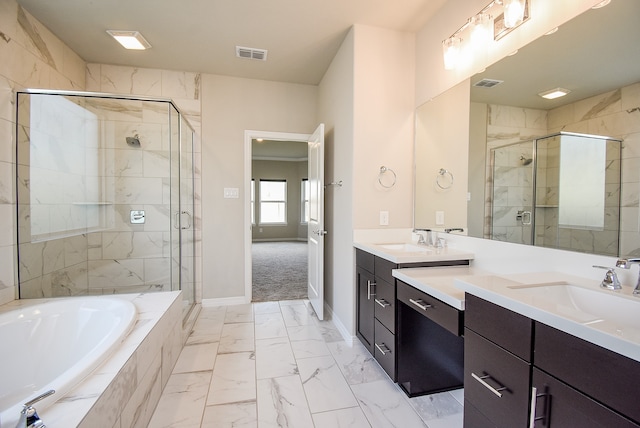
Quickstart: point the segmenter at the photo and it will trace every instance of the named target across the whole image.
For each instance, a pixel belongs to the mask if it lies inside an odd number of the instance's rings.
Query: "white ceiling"
[[[420,28],[447,0],[187,0],[183,1],[151,0],[17,0],[21,5],[68,45],[87,62],[198,72],[306,84],[318,84],[351,26],[359,24],[412,32]],[[139,30],[153,47],[146,51],[126,51],[106,34],[106,30]],[[268,50],[268,62],[235,58],[235,45]]]

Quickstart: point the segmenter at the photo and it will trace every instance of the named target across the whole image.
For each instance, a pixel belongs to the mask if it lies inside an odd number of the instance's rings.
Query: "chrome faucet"
[[[616,267],[626,269],[630,269],[631,265],[636,264],[640,264],[640,258],[626,258],[622,259],[619,259],[616,263]],[[637,282],[633,291],[634,296],[635,295],[640,295],[640,271],[639,274]]]
[[[36,397],[23,405],[19,420],[15,428],[46,428],[46,426],[37,414],[36,410],[32,405],[55,393],[55,390],[50,390]]]
[[[416,243],[424,245],[431,246],[433,245],[432,234],[432,230],[430,229],[414,229],[413,232],[419,234],[418,242]],[[417,232],[426,232],[426,240],[424,235]]]

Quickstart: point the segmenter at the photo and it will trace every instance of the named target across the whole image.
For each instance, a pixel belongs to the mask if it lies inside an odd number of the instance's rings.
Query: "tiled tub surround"
[[[38,413],[49,428],[85,427],[102,428],[146,427],[182,349],[184,336],[182,321],[182,306],[180,292],[119,295],[119,298],[130,300],[137,307],[138,317],[133,328],[116,351],[88,377],[63,397],[59,397],[57,402]],[[35,304],[39,300],[16,300],[0,307],[1,312]],[[15,352],[15,350],[5,350],[5,352]]]

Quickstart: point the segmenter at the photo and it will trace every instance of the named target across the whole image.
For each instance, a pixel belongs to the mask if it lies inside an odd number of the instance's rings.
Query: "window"
[[[302,179],[301,186],[301,208],[302,206],[301,215],[301,223],[304,224],[308,223],[309,219],[309,195],[310,187],[308,179]]]
[[[260,224],[286,224],[286,190],[287,192],[286,180],[262,180],[261,178],[259,191],[260,205]]]
[[[255,226],[255,179],[251,179],[250,198],[250,208],[251,224]]]

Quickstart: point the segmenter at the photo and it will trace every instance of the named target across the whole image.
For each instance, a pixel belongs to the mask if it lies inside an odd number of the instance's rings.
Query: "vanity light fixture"
[[[473,47],[464,50],[465,52],[472,51],[477,51],[485,47],[490,42],[493,32],[493,39],[498,40],[528,19],[529,19],[529,6],[530,0],[493,0],[475,15],[467,20],[460,28],[442,42],[444,65],[446,70],[452,70],[458,66],[463,49],[462,44],[463,40],[462,33],[469,29],[469,39]],[[500,14],[494,19],[495,14]]]
[[[107,30],[106,32],[125,48],[132,50],[145,50],[151,48],[150,43],[144,38],[140,32],[136,31],[112,30]]]
[[[543,92],[539,93],[538,95],[544,98],[549,100],[559,98],[564,96],[571,92],[570,90],[558,87],[558,88],[553,89]]]

